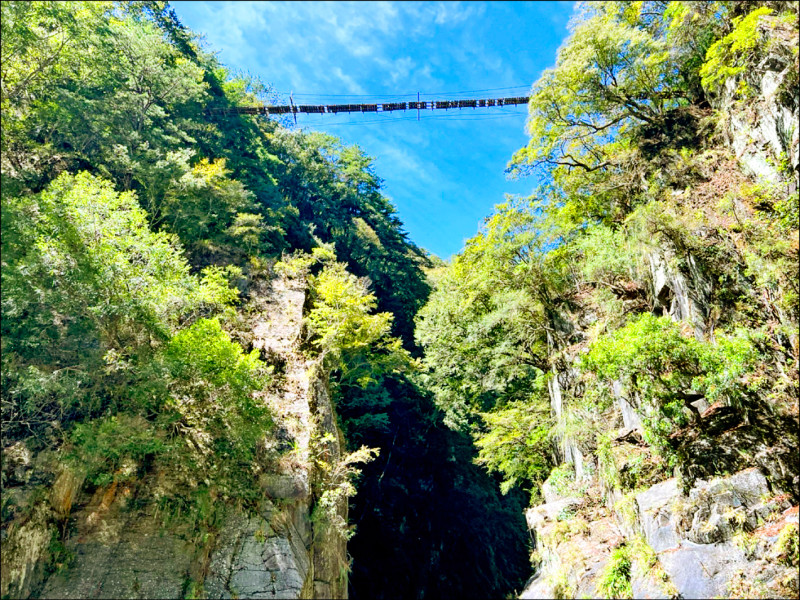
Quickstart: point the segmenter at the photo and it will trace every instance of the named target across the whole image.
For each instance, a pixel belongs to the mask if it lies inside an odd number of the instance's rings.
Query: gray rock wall
[[[800,163],[800,125],[798,117],[797,64],[797,41],[792,33],[784,28],[776,17],[766,16],[760,19],[758,30],[762,40],[761,47],[767,50],[757,65],[745,70],[742,77],[751,89],[753,97],[748,100],[742,100],[737,93],[740,85],[740,78],[733,78],[727,81],[722,91],[712,98],[712,106],[726,116],[726,131],[729,143],[741,165],[747,173],[766,181],[777,183],[786,178],[779,173],[778,166],[782,159],[786,160],[794,172],[792,185],[796,186]]]
[[[686,496],[674,477],[635,494],[635,521],[627,524],[611,511],[593,505],[590,498],[560,498],[528,510],[526,514],[539,562],[520,598],[598,597],[596,588],[603,569],[608,563],[613,549],[624,543],[635,549],[638,537],[652,549],[658,561],[648,569],[633,561],[631,585],[634,598],[670,598],[676,593],[685,598],[736,597],[742,581],[758,586],[744,589],[763,592],[765,597],[783,597],[797,587],[796,567],[776,561],[776,543],[784,527],[797,526],[797,507],[792,507],[787,495],[776,494],[758,468],[751,468],[727,477],[697,482]]]
[[[32,515],[3,529],[2,593],[3,597],[82,598],[170,598],[203,596],[210,598],[341,598],[347,597],[346,539],[312,515],[325,475],[316,468],[312,455],[321,453],[331,465],[340,459],[343,445],[328,389],[327,375],[318,360],[307,359],[299,350],[306,291],[304,285],[290,279],[255,282],[250,307],[252,338],[243,341],[262,351],[270,362],[284,366],[278,385],[260,394],[260,399],[273,408],[281,439],[271,441],[293,449],[254,484],[263,494],[257,510],[244,510],[231,506],[218,506],[221,521],[202,530],[178,518],[166,519],[158,499],[170,488],[170,473],[151,473],[133,483],[103,487],[90,494],[82,491],[83,477],[65,469],[51,485],[49,497],[34,498]],[[23,456],[8,468],[11,476],[24,472],[32,458]],[[346,520],[346,498],[335,509]],[[53,543],[63,539],[63,549]],[[63,553],[63,569],[57,566]]]

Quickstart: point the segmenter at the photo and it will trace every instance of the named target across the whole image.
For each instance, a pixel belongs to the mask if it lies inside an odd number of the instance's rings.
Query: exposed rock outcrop
[[[217,506],[218,521],[201,530],[178,517],[166,519],[159,500],[170,487],[170,473],[152,472],[121,486],[114,483],[87,493],[80,473],[64,469],[50,485],[48,497],[22,497],[36,461],[24,447],[3,455],[9,458],[3,469],[21,485],[9,488],[28,509],[3,530],[2,595],[12,597],[75,598],[174,598],[203,594],[209,598],[341,598],[347,596],[346,541],[341,534],[325,524],[323,515],[312,518],[325,475],[315,466],[320,459],[334,465],[341,457],[342,444],[328,390],[327,376],[317,360],[307,359],[299,350],[306,289],[297,281],[276,278],[271,281],[256,281],[251,291],[244,343],[260,350],[270,363],[283,367],[276,385],[260,394],[261,400],[272,406],[278,430],[272,445],[280,446],[279,461],[252,483],[263,494],[256,511],[227,506],[221,498],[210,498]],[[334,510],[346,520],[346,500],[340,500]]]
[[[758,23],[758,32],[761,39],[760,47],[766,50],[758,64],[745,70],[740,78],[729,79],[720,93],[712,97],[712,106],[726,117],[725,129],[729,144],[746,172],[763,180],[775,183],[782,181],[786,176],[779,171],[782,161],[793,173],[790,183],[797,191],[797,178],[800,173],[800,126],[798,122],[798,108],[800,101],[798,94],[798,65],[797,42],[791,28],[781,22],[779,18],[771,16],[763,16]],[[750,99],[742,101],[740,91],[744,82],[750,90]]]
[[[526,516],[533,535],[537,564],[534,575],[520,598],[600,597],[599,586],[614,549],[626,546],[632,565],[630,576],[632,598],[670,598],[677,594],[685,598],[740,597],[743,590],[765,597],[785,597],[797,592],[797,569],[788,562],[777,561],[779,535],[790,535],[797,520],[797,507],[792,507],[787,495],[773,493],[763,473],[753,467],[728,477],[699,482],[684,496],[676,479],[672,478],[616,502],[617,511],[607,510],[591,492],[584,497],[564,498],[530,509]]]

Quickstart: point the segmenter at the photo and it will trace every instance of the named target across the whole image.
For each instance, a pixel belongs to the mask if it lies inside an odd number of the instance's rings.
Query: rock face
[[[264,516],[250,517],[239,514],[230,516],[222,529],[218,542],[211,558],[205,590],[209,598],[288,598],[313,597],[310,575],[313,571],[310,549],[312,535],[307,513],[299,510],[279,511],[268,502]]]
[[[562,499],[530,509],[525,515],[532,533],[539,562],[532,579],[521,594],[521,598],[532,598],[596,597],[595,588],[598,574],[608,562],[613,549],[624,539],[610,511],[599,506],[592,506],[590,501],[574,497]]]
[[[735,578],[762,578],[762,582],[767,588],[785,574],[781,570],[765,577],[763,571],[766,566],[773,568],[765,559],[768,555],[764,548],[748,553],[745,543],[734,544],[737,532],[755,531],[758,524],[788,508],[790,504],[785,497],[774,496],[764,475],[757,468],[750,468],[729,477],[697,482],[687,497],[681,494],[675,479],[670,479],[636,495],[638,522],[648,543],[655,552],[663,568],[683,597],[703,598],[729,595]]]
[[[200,536],[198,528],[177,518],[165,521],[156,491],[169,486],[169,473],[150,473],[131,484],[103,487],[90,494],[81,491],[83,478],[65,470],[52,483],[50,498],[30,499],[34,511],[25,519],[11,524],[3,532],[2,597],[85,598],[172,598],[203,595],[209,598],[343,598],[347,596],[346,540],[319,519],[312,518],[323,476],[313,465],[312,453],[333,465],[340,458],[342,439],[336,425],[325,373],[317,362],[307,359],[298,351],[306,293],[304,286],[293,280],[256,281],[249,306],[251,339],[245,341],[261,351],[270,363],[284,367],[278,385],[260,395],[273,409],[279,430],[277,443],[294,448],[289,457],[252,484],[264,494],[256,512],[229,507],[219,512],[221,520]],[[20,449],[7,464],[11,476],[22,476],[33,459]],[[346,500],[336,506],[337,513],[346,519]],[[69,532],[63,543],[54,544],[64,529]]]
[[[676,321],[685,321],[692,324],[696,337],[702,340],[706,333],[707,309],[711,288],[691,254],[686,256],[686,273],[671,266],[675,258],[675,252],[670,248],[661,248],[660,251],[651,253],[649,259],[653,288],[653,296],[660,304],[663,311]]]
[[[721,93],[712,99],[712,105],[728,117],[726,129],[729,143],[747,173],[775,184],[781,180],[778,165],[784,160],[793,172],[795,191],[800,167],[800,129],[798,125],[797,66],[797,43],[792,32],[775,17],[765,16],[759,20],[758,29],[763,44],[768,50],[758,65],[745,71],[742,77],[752,91],[753,98],[746,102],[743,111],[737,92],[740,88],[740,79],[730,78]]]
[[[670,598],[678,594],[684,598],[743,597],[783,597],[797,589],[797,568],[776,560],[780,532],[795,526],[797,508],[791,506],[787,495],[775,495],[762,472],[752,467],[728,477],[699,482],[684,496],[676,479],[671,478],[634,495],[630,506],[632,521],[626,524],[625,519],[603,507],[591,493],[582,498],[563,498],[528,510],[526,517],[534,540],[538,565],[521,598],[601,597],[598,586],[615,548],[627,545],[632,564],[630,581],[632,598]]]
[[[797,408],[765,409],[770,400],[748,412],[722,402],[713,402],[689,389],[684,392],[688,425],[671,434],[668,442],[681,469],[674,472],[643,441],[649,437],[643,424],[653,417],[652,407],[619,380],[612,383],[610,408],[598,417],[605,437],[604,448],[564,418],[575,398],[582,398],[581,382],[573,366],[585,349],[595,307],[588,304],[562,319],[571,322],[548,337],[553,375],[548,381],[552,414],[559,427],[552,454],[556,463],[572,465],[574,480],[565,491],[563,468],[542,485],[544,503],[526,511],[533,546],[533,574],[520,598],[614,597],[606,583],[623,580],[628,587],[615,593],[634,598],[797,597],[798,481]],[[730,81],[710,100],[725,127],[726,142],[739,165],[730,160],[708,179],[743,183],[746,174],[759,184],[789,187],[789,193],[797,193],[800,164],[797,40],[777,17],[762,18],[757,26],[763,42],[758,62]],[[681,323],[683,331],[700,341],[714,343],[719,287],[706,255],[673,236],[663,235],[641,258],[647,273],[636,283],[649,296],[646,310]],[[693,147],[699,144],[690,138],[682,141],[663,128],[644,128],[639,150],[653,161],[668,143]],[[675,189],[671,192],[689,201],[694,193],[700,206],[703,192]],[[717,202],[730,187],[721,186],[711,194]],[[796,332],[796,323],[779,314],[780,321]],[[617,295],[622,302],[634,302],[624,295]],[[693,232],[700,239],[706,234],[699,229]]]

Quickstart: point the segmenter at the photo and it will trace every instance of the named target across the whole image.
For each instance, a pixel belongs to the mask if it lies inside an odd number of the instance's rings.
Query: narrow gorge
[[[775,0],[724,1],[576,3],[566,38],[530,87],[525,145],[506,158],[508,176],[530,182],[530,195],[505,195],[458,252],[446,261],[412,242],[373,160],[360,146],[296,123],[296,115],[249,114],[278,97],[267,83],[227,66],[178,16],[186,7],[161,2],[2,2],[2,546],[1,598],[795,598],[798,594],[800,287],[800,92],[797,3]],[[365,14],[407,14],[444,28],[511,10],[508,6],[365,4]],[[282,6],[266,3],[252,8],[256,24]],[[351,10],[351,5],[317,4],[320,13]],[[398,152],[386,154],[407,165],[417,160]]]

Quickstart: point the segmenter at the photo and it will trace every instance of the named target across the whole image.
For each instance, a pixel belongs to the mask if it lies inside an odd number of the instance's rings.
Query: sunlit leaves
[[[67,417],[95,410],[103,403],[104,374],[121,378],[159,347],[188,320],[223,307],[237,298],[220,269],[207,269],[201,279],[189,273],[189,267],[173,235],[151,232],[145,214],[131,192],[117,193],[109,182],[84,173],[74,176],[63,174],[38,196],[3,199],[2,327],[5,376],[10,377],[3,389],[13,397],[7,409],[35,415],[53,401]],[[27,381],[49,381],[41,393],[31,394]],[[69,394],[54,393],[71,389]]]
[[[341,372],[339,379],[340,385],[356,385],[363,387],[387,374],[403,372],[409,368],[413,362],[399,339],[389,337],[392,318],[390,313],[373,313],[377,305],[375,297],[367,288],[365,281],[348,273],[343,263],[332,263],[325,266],[318,275],[310,277],[309,281],[313,291],[314,305],[307,317],[309,332],[313,335],[312,344],[321,352],[327,354]]]
[[[232,234],[237,241],[246,241],[253,250],[259,249],[259,235],[252,229],[260,220],[260,215],[244,213],[249,209],[253,209],[252,194],[240,183],[230,178],[231,172],[225,168],[224,158],[213,161],[202,159],[190,168],[186,165],[183,169],[167,182],[166,187],[151,202],[159,217],[154,221],[170,231],[178,234],[185,243],[190,244],[209,239],[223,241],[226,234]]]
[[[765,7],[760,7],[749,13],[746,17],[733,18],[734,28],[732,32],[709,47],[706,56],[706,60],[699,72],[702,79],[702,85],[712,91],[716,91],[728,80],[742,73],[748,64],[753,62],[753,55],[759,44],[759,39],[757,28],[760,18],[773,13],[772,9]]]
[[[646,313],[620,329],[602,337],[594,343],[583,364],[584,368],[594,373],[607,384],[614,380],[621,381],[625,387],[642,399],[643,404],[637,408],[647,424],[646,436],[652,444],[663,446],[665,437],[679,427],[687,424],[690,412],[685,400],[690,396],[699,394],[712,402],[720,401],[741,409],[746,405],[746,397],[758,387],[757,369],[760,356],[751,339],[752,335],[741,332],[733,336],[719,335],[716,344],[700,341],[682,331],[680,326],[667,317],[657,317]]]
[[[101,26],[102,19],[112,8],[112,2],[65,2],[44,1],[40,2],[6,2],[2,4],[2,98],[4,114],[14,102],[17,110],[35,100],[44,85],[81,72],[81,68],[87,59],[86,54],[94,39],[86,33]]]
[[[125,330],[130,334],[143,323],[147,323],[151,334],[165,337],[180,317],[192,309],[192,299],[200,283],[189,274],[188,265],[170,235],[150,232],[144,211],[137,204],[133,193],[115,193],[110,183],[83,173],[76,176],[63,175],[35,200],[8,200],[9,208],[13,213],[21,240],[4,271],[10,293],[4,299],[4,317],[15,318],[23,308],[17,304],[16,294],[26,290],[26,295],[33,296],[48,309],[84,315],[97,326],[108,344],[118,345]]]
[[[197,439],[207,438],[211,446],[203,450],[216,455],[213,459],[228,458],[243,462],[251,461],[258,446],[264,439],[272,423],[270,413],[263,399],[254,397],[253,393],[264,388],[268,380],[267,367],[259,360],[257,349],[246,354],[221,327],[218,319],[201,319],[189,328],[181,331],[170,340],[164,355],[171,380],[169,384],[170,398],[165,407],[177,413],[183,426],[193,429]]]
[[[425,349],[426,381],[436,395],[437,403],[446,412],[446,418],[452,426],[465,427],[476,418],[474,413],[526,396],[525,390],[546,366],[545,360],[549,325],[548,312],[553,308],[551,300],[564,284],[564,267],[545,253],[551,239],[539,228],[540,222],[525,201],[512,200],[496,207],[496,212],[487,219],[480,233],[467,242],[464,252],[456,257],[440,279],[427,305],[418,313],[416,339]]]
[[[550,439],[549,434],[550,427],[547,405],[532,408],[529,403],[517,402],[495,412],[483,413],[488,432],[476,438],[476,446],[480,449],[477,462],[485,466],[490,471],[500,472],[504,478],[500,490],[505,494],[515,485],[543,482],[547,477],[550,465],[548,460]]]
[[[332,136],[315,133],[291,133],[278,130],[273,138],[273,148],[284,163],[279,170],[280,185],[285,190],[287,202],[296,209],[296,217],[286,219],[287,238],[294,247],[309,250],[315,245],[314,235],[323,242],[333,244],[337,255],[353,274],[370,279],[380,310],[394,314],[393,334],[411,340],[413,316],[429,291],[420,267],[425,261],[421,251],[408,240],[392,204],[381,192],[381,180],[374,174],[370,158],[357,146],[348,147]]]
[[[531,94],[528,132],[531,137],[529,144],[514,156],[511,164],[517,168],[526,165],[567,174],[576,169],[583,173],[607,169],[615,163],[606,146],[635,123],[650,121],[672,103],[663,94],[670,83],[670,66],[665,42],[632,25],[613,11],[600,7],[591,7],[591,14],[578,23],[571,36],[559,52],[555,68],[548,70],[534,86]]]

